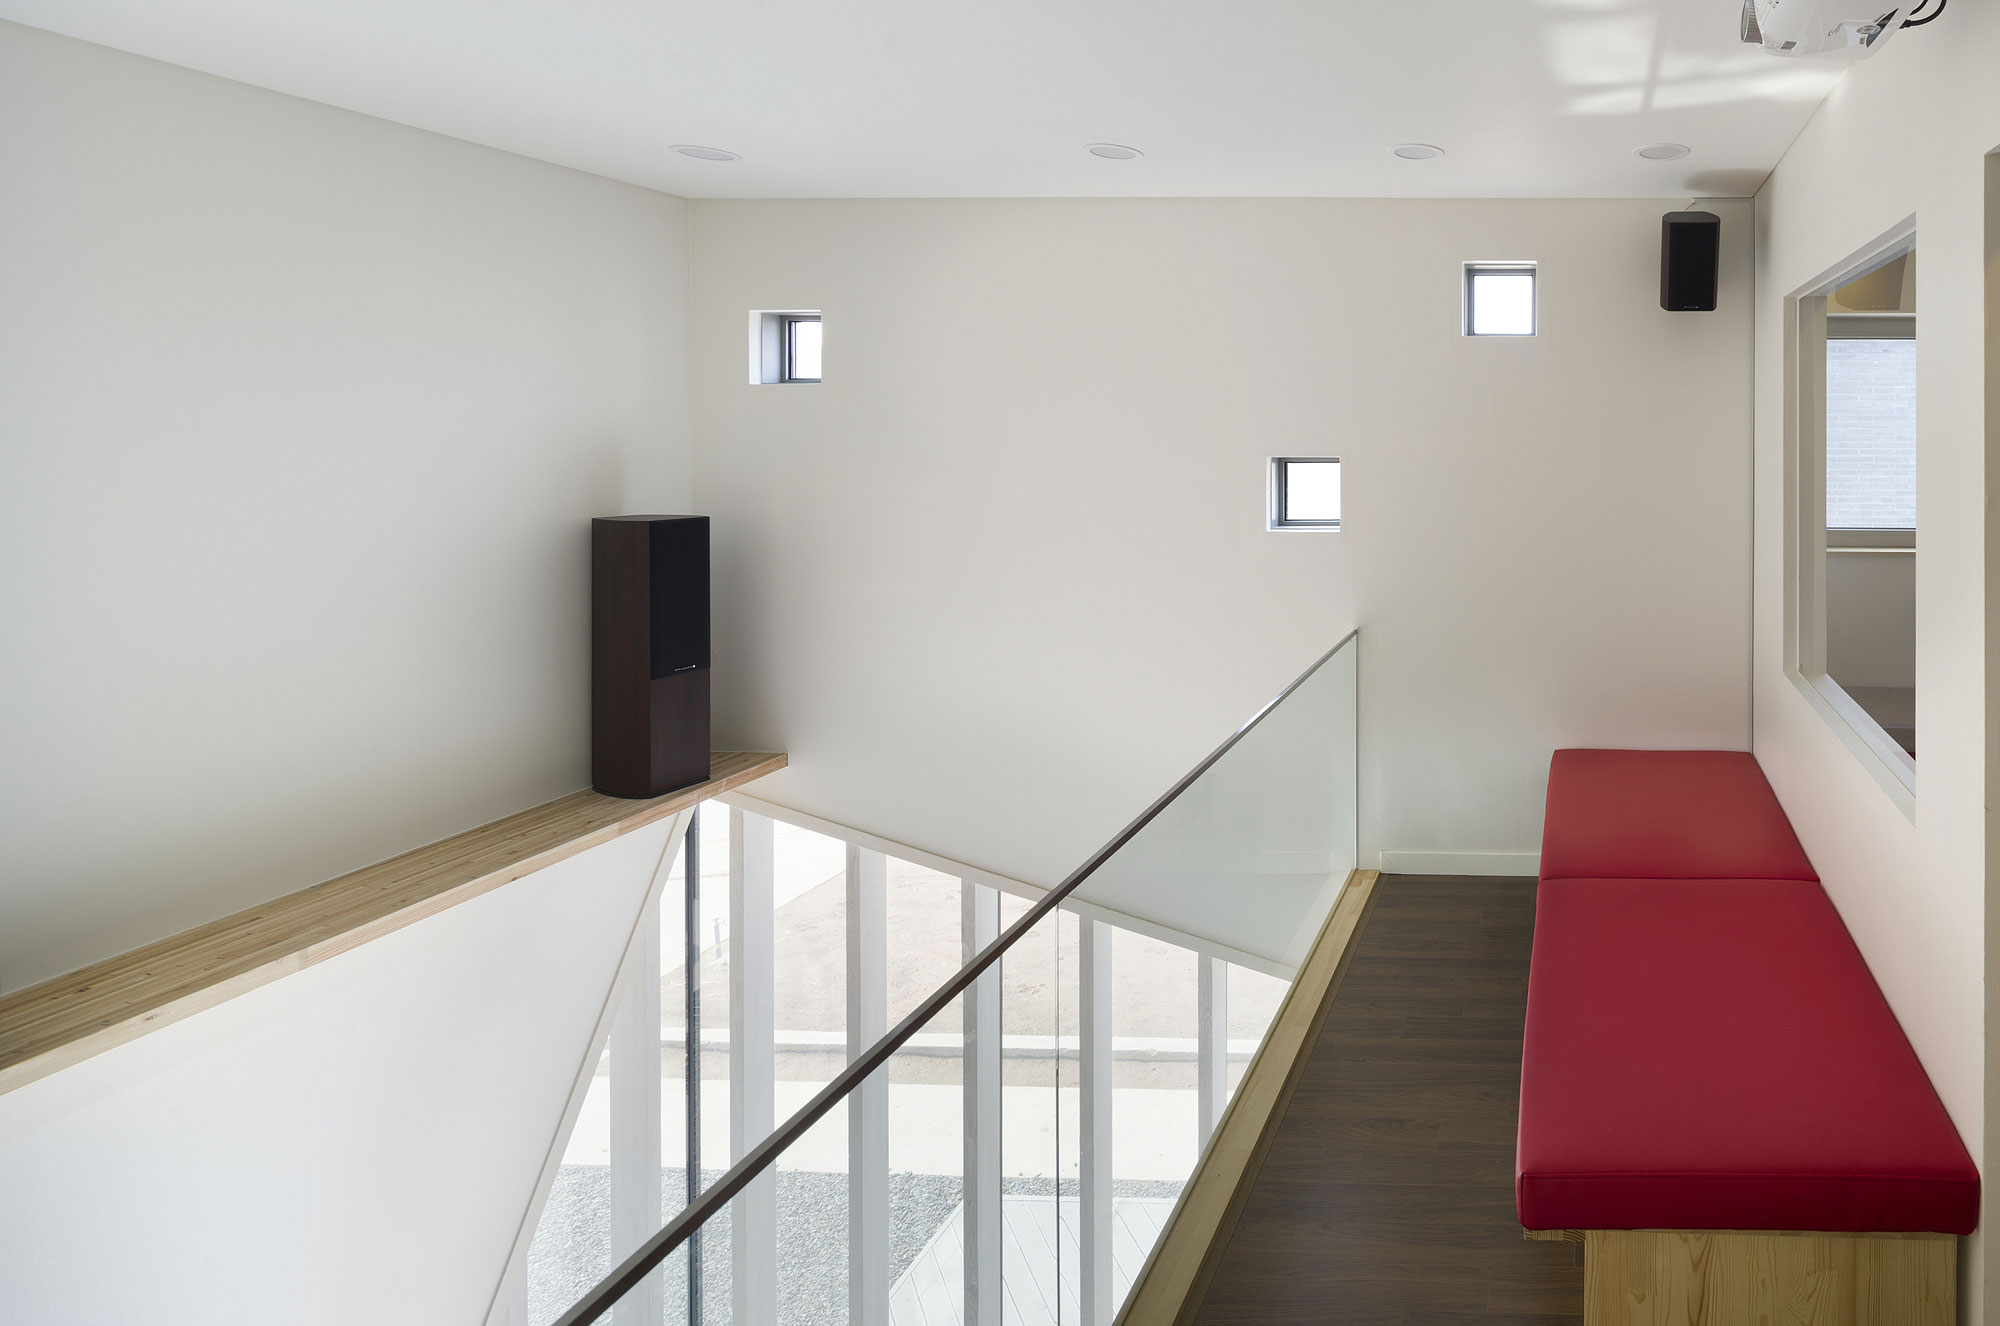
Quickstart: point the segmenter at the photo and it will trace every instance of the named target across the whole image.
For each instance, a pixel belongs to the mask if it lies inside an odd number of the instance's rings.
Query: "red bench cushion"
[[[1971,1232],[1977,1220],[1979,1180],[1966,1149],[1833,907],[1816,882],[1772,880],[1563,880],[1540,884],[1527,1014],[1516,1175],[1518,1214],[1528,1229],[1652,1228]]]
[[[1814,880],[1818,878],[1753,756],[1747,752],[1568,749],[1555,752],[1551,765],[1541,862],[1541,878],[1758,878]]]

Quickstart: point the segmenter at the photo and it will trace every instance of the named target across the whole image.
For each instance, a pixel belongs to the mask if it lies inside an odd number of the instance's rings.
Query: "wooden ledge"
[[[717,753],[707,780],[647,801],[616,798],[586,789],[0,998],[0,1093],[13,1090],[161,1027],[394,931],[787,766],[784,753]]]

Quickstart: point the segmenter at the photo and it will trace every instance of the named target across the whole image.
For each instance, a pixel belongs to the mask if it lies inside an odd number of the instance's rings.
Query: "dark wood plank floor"
[[[1345,978],[1196,1319],[1203,1326],[1273,1323],[1338,1323],[1347,1326],[1567,1326],[1582,1321],[1581,1245],[1524,1241],[1515,1215],[1512,1182],[1522,1025],[1535,902],[1532,881],[1384,876]]]

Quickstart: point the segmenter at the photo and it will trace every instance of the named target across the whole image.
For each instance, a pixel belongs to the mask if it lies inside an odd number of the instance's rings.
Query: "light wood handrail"
[[[1372,901],[1378,871],[1353,872],[1285,997],[1260,1048],[1252,1060],[1117,1317],[1117,1326],[1186,1326],[1198,1311],[1307,1059],[1330,1010]]]
[[[709,779],[654,799],[620,799],[586,789],[0,998],[0,1093],[11,1091],[139,1036],[361,945],[787,766],[784,753],[715,753]]]

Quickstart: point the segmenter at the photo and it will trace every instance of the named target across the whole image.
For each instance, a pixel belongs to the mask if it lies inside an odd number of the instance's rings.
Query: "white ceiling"
[[[1839,74],[1842,65],[1777,59],[1737,44],[1735,0],[1154,0],[649,0],[0,0],[0,16],[147,56],[615,178],[690,196],[1726,196],[1753,193]],[[1139,162],[1100,161],[1081,150],[1091,140],[1131,144],[1147,153]],[[1407,140],[1442,145],[1448,155],[1430,163],[1397,161],[1386,149]],[[740,152],[732,164],[693,162],[668,150],[686,142]],[[1693,147],[1683,161],[1640,161],[1632,149],[1662,139]]]

